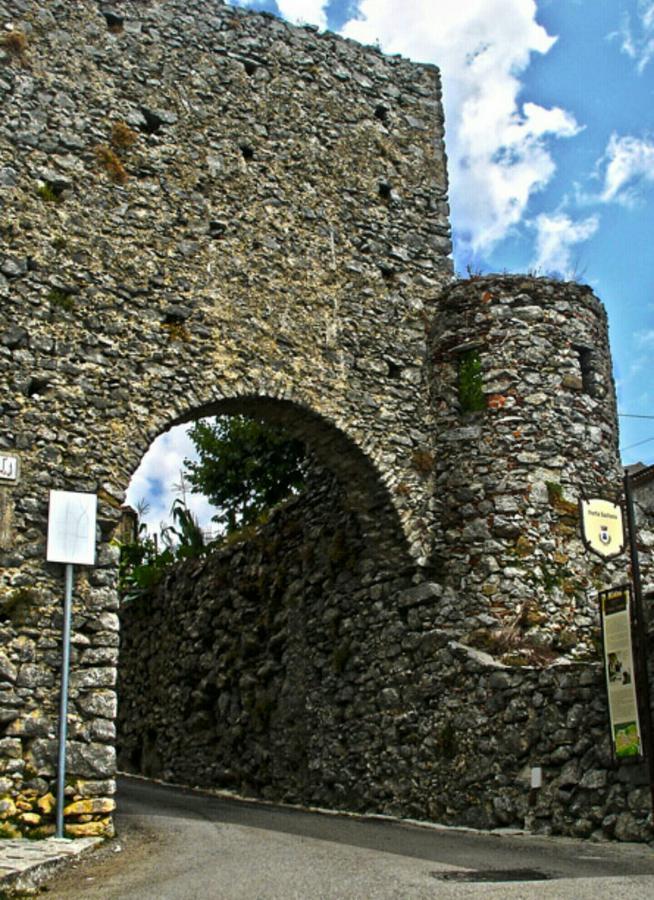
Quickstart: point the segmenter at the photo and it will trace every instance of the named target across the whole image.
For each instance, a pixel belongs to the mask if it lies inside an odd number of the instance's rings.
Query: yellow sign
[[[625,535],[621,505],[599,498],[592,498],[580,500],[580,507],[582,538],[588,549],[605,559],[619,555],[625,549]]]

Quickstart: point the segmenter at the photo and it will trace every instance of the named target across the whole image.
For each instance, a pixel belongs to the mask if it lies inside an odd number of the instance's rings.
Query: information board
[[[50,490],[47,553],[47,561],[83,565],[93,565],[95,561],[95,542],[97,507],[97,495],[89,493]]]
[[[642,738],[639,720],[632,640],[631,613],[631,590],[629,585],[599,592],[604,651],[604,658],[612,741],[617,760],[643,756]]]

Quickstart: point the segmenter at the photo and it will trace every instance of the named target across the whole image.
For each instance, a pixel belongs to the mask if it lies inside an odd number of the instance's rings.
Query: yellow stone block
[[[70,837],[111,837],[113,834],[113,825],[110,820],[101,820],[80,824],[66,824],[65,829],[66,835]]]
[[[37,802],[38,808],[43,815],[50,815],[56,806],[56,799],[52,793],[47,793],[40,798]]]
[[[91,798],[93,799],[78,800],[69,804],[64,809],[64,816],[106,814],[112,812],[115,808],[115,801],[110,798]]]
[[[24,812],[19,817],[20,821],[27,825],[35,826],[40,825],[42,820],[40,815],[36,813],[32,812]]]

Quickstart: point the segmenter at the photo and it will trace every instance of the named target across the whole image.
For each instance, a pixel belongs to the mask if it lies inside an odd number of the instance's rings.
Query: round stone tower
[[[455,283],[442,293],[438,314],[431,327],[432,399],[435,421],[435,500],[443,527],[436,539],[445,589],[439,624],[452,628],[472,644],[516,661],[544,661],[562,654],[583,655],[592,652],[597,638],[595,590],[627,574],[625,556],[611,566],[589,555],[580,538],[577,502],[580,494],[616,495],[620,489],[616,402],[604,308],[586,285],[517,276],[488,276]]]

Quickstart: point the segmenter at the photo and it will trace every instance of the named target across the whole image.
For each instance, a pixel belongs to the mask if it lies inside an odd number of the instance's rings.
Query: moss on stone
[[[458,362],[458,397],[462,412],[471,412],[480,411],[486,408],[486,398],[483,390],[481,358],[477,349],[470,349],[460,355]]]

